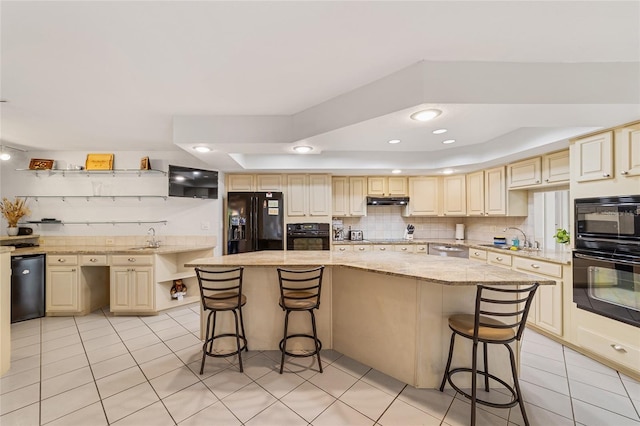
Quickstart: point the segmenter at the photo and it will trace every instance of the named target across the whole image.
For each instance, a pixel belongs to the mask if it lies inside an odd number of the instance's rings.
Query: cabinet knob
[[[622,353],[626,353],[627,352],[625,348],[622,346],[618,344],[611,344],[611,347],[615,350]]]
[[[423,251],[426,249],[423,247],[419,247],[419,249],[417,250]]]
[[[408,249],[406,247],[402,247],[401,249],[402,251],[406,251]]]
[[[480,253],[476,251],[475,253],[474,251],[474,255],[476,256],[479,256],[480,254]]]
[[[366,249],[363,247],[359,247],[360,252],[361,251],[364,251]]]
[[[59,257],[58,262],[62,263],[66,262],[66,259],[62,258],[60,258]]]
[[[539,269],[540,267],[539,265],[535,264],[531,264],[531,267],[535,269]]]
[[[136,258],[128,258],[127,260],[130,262],[135,262],[136,260]]]
[[[90,262],[94,262],[94,263],[98,261],[96,258],[92,258],[91,257]]]
[[[345,251],[345,248],[344,247],[340,247],[339,250],[340,251]]]
[[[498,261],[502,261],[504,259],[501,257],[496,257],[497,262]]]
[[[76,268],[72,268],[71,272],[72,270],[72,272],[76,272]]]
[[[546,180],[545,178],[545,182],[549,182],[551,180],[547,178]]]
[[[535,182],[536,184],[540,183],[540,180],[536,180]],[[548,181],[548,180],[547,179],[547,181]]]
[[[381,247],[380,250],[383,251],[387,249],[385,247]]]
[[[603,177],[607,178],[611,176],[610,175],[609,173],[603,173]]]
[[[628,173],[628,171],[621,171],[621,175],[627,175]]]

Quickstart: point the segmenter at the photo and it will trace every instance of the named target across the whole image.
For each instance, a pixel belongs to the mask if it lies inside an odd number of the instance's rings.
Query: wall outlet
[[[109,246],[113,246],[114,244],[114,239],[112,238],[109,238],[105,239],[105,245]]]
[[[202,222],[201,223],[201,230],[210,230],[210,222],[204,221]]]

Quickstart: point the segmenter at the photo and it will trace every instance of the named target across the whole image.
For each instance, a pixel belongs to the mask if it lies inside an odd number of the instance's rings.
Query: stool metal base
[[[481,375],[490,380],[493,380],[499,383],[511,393],[512,401],[505,403],[497,403],[484,400],[476,397],[476,402],[480,404],[496,408],[510,408],[519,404],[515,389],[504,381],[496,376],[481,370],[477,370],[476,373]],[[453,381],[452,376],[457,373],[465,372],[474,374],[472,368],[456,368],[448,372],[448,382],[453,389],[463,395],[468,399],[472,400],[473,396],[459,388]]]
[[[241,309],[240,312],[240,324],[242,331],[241,335],[238,326],[238,316],[234,309],[233,312],[235,320],[236,333],[222,333],[206,338],[203,344],[203,352],[200,373],[202,375],[204,371],[205,360],[207,356],[211,357],[222,358],[238,355],[239,363],[239,371],[243,373],[243,366],[241,354],[242,351],[248,351],[248,347],[247,340],[244,334],[244,327]],[[215,340],[221,338],[234,338],[236,341],[236,349],[229,352],[222,353],[213,351],[213,344]],[[216,315],[218,311],[211,311],[207,319],[207,327],[206,334],[208,337],[210,331],[215,334]],[[213,314],[213,324],[211,324],[211,317]]]
[[[287,310],[285,316],[285,321],[284,338],[279,343],[279,347],[282,354],[281,359],[280,374],[283,374],[285,355],[298,358],[316,356],[318,361],[319,371],[321,374],[323,371],[320,354],[320,350],[322,349],[322,342],[317,337],[314,311],[308,310],[311,316],[313,335],[309,334],[297,334],[287,335],[289,314],[293,311]],[[286,341],[292,338],[304,338],[311,339],[314,343],[316,349],[303,353],[297,353],[286,351]]]

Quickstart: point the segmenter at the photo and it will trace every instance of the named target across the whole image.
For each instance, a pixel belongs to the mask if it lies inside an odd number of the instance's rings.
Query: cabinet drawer
[[[487,251],[483,250],[470,248],[469,253],[469,258],[472,259],[487,261]]]
[[[373,247],[370,245],[354,245],[353,244],[352,249],[354,252],[367,252],[372,251]]]
[[[47,265],[78,265],[78,256],[74,255],[47,255]]]
[[[632,368],[634,371],[638,371],[640,364],[640,348],[627,344],[626,342],[604,336],[582,327],[578,327],[578,333],[577,338],[579,346],[589,350],[610,360]]]
[[[127,255],[111,255],[111,265],[153,265],[153,256]]]
[[[512,263],[512,256],[510,255],[500,253],[488,252],[487,257],[488,263],[499,266],[511,267]]]
[[[341,245],[336,245],[333,247],[333,251],[340,252],[351,252],[353,251],[353,247],[352,245],[340,244]]]
[[[399,245],[394,245],[394,251],[399,252],[409,253],[413,253],[414,252],[414,248],[413,245],[407,245],[397,244]]]
[[[561,278],[562,276],[562,266],[557,264],[529,259],[523,258],[515,258],[513,263],[516,269],[533,273],[538,274]]]
[[[108,265],[107,259],[107,255],[81,255],[80,258],[81,265],[86,266],[91,266],[93,265],[98,266],[103,266]]]
[[[392,245],[374,245],[373,250],[377,252],[384,251],[394,251],[394,246]]]
[[[427,246],[428,245],[416,245],[415,248],[415,252],[418,253],[428,253]]]

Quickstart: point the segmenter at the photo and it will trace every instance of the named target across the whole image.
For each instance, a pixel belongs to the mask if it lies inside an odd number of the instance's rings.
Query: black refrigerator
[[[229,192],[227,196],[227,254],[231,254],[265,250],[284,250],[284,215],[283,194],[279,192]]]
[[[37,318],[45,316],[45,254],[13,256],[11,260],[11,323]]]

